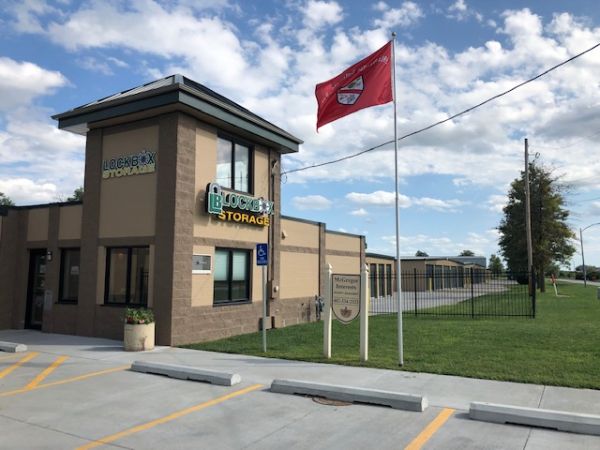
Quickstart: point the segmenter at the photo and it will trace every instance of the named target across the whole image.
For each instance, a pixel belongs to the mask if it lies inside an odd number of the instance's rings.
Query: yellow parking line
[[[25,389],[31,389],[37,386],[48,376],[61,364],[68,359],[68,356],[60,356],[48,367],[34,378],[30,383],[25,386]]]
[[[11,391],[4,392],[0,393],[0,397],[5,397],[10,396],[21,393],[28,392],[36,390],[54,386],[82,380],[93,377],[101,375],[115,372],[124,370],[130,368],[130,364],[126,366],[122,366],[90,373],[70,378],[56,381],[49,383],[41,384],[31,388],[23,388]]]
[[[137,426],[130,428],[112,435],[107,436],[77,448],[76,450],[86,450],[110,443],[126,436],[150,429],[158,425],[166,423],[191,413],[199,411],[208,407],[213,406],[238,396],[254,391],[263,387],[261,384],[256,384],[233,392],[185,409],[175,412],[171,414]]]
[[[23,357],[18,361],[0,372],[0,379],[4,378],[4,377],[12,372],[20,366],[25,363],[39,355],[39,353],[37,352],[33,352]]]
[[[12,353],[8,355],[0,357],[0,361],[13,358],[17,356],[24,356],[28,353]]]
[[[449,408],[444,408],[433,421],[429,423],[425,429],[404,449],[407,450],[417,450],[422,448],[422,447],[437,431],[450,417],[454,412],[456,410]]]

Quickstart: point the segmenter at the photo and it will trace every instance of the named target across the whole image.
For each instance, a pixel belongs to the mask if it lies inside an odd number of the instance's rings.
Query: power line
[[[407,138],[426,131],[466,114],[510,93],[540,78],[566,64],[592,51],[600,46],[600,42],[583,51],[531,78],[485,100],[473,106],[451,116],[420,129],[409,133],[398,138],[398,142]],[[359,152],[324,162],[282,172],[282,175],[303,171],[328,165],[351,159],[393,143],[394,139]]]

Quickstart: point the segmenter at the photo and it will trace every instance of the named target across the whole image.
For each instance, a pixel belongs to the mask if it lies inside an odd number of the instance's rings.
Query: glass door
[[[29,278],[25,326],[28,328],[41,329],[43,316],[45,288],[46,260],[46,249],[36,249],[30,251]]]

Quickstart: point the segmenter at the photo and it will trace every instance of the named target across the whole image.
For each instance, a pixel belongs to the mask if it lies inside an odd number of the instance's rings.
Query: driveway
[[[27,353],[0,353],[0,449],[88,449],[97,447],[147,449],[282,449],[426,448],[435,449],[539,449],[600,448],[600,437],[565,433],[523,426],[501,425],[470,420],[467,413],[471,401],[479,401],[600,414],[600,392],[596,391],[463,378],[459,377],[300,362],[163,347],[144,353],[128,353],[121,351],[121,342],[19,330],[2,330],[0,340],[28,344]],[[273,379],[293,379],[324,383],[348,385],[423,395],[429,399],[429,408],[420,413],[367,405],[332,402],[312,398],[271,393],[269,387]],[[213,370],[239,373],[243,381],[232,388],[132,372],[128,367],[136,360],[183,364]]]

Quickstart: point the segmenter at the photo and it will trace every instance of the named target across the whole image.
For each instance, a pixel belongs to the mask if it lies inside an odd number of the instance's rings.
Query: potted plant
[[[155,338],[155,329],[154,316],[152,310],[144,308],[127,308],[125,312],[124,339],[124,351],[139,351],[150,350],[154,348]]]

